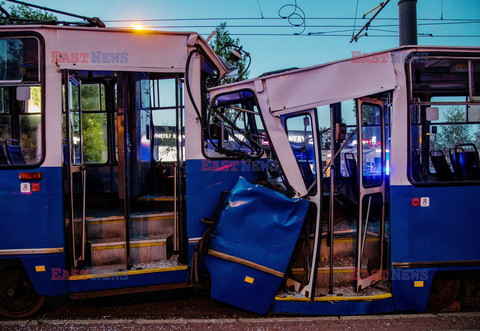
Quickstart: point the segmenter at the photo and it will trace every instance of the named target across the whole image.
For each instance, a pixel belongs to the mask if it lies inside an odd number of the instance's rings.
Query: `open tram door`
[[[64,71],[64,81],[67,82],[64,86],[65,97],[66,123],[65,121],[66,138],[64,142],[63,150],[64,162],[66,166],[68,181],[69,211],[70,228],[72,239],[71,252],[73,260],[73,266],[76,267],[85,260],[86,228],[86,168],[84,162],[82,119],[80,91],[80,82],[73,76]],[[81,222],[80,236],[76,234],[75,220],[80,218]]]
[[[65,115],[64,151],[66,220],[72,271],[81,271],[87,274],[98,274],[104,272],[121,272],[140,269],[156,270],[156,266],[177,265],[180,251],[180,221],[183,198],[183,180],[181,176],[181,162],[183,158],[183,107],[180,94],[182,79],[180,75],[134,72],[92,71],[63,71]],[[168,139],[155,141],[154,112],[161,112],[155,123],[164,124],[162,137],[169,135]],[[173,156],[168,164],[159,162],[163,159],[154,156],[158,150],[167,151]],[[160,98],[160,92],[164,98],[173,93],[172,105],[157,107],[156,103]],[[159,168],[165,169],[168,165],[168,170],[159,175]],[[169,88],[165,88],[165,82],[170,83]]]
[[[384,103],[378,99],[364,97],[356,100],[357,118],[357,170],[354,166],[354,161],[346,161],[350,171],[357,173],[352,175],[357,178],[358,190],[357,241],[356,268],[356,289],[359,291],[383,279],[384,258],[386,199],[386,175],[387,171],[386,154],[386,131]],[[377,249],[366,251],[365,247],[368,239],[378,241]]]
[[[374,98],[364,97],[298,113],[285,115],[284,124],[293,155],[300,171],[301,180],[295,179],[293,171],[295,167],[285,167],[286,176],[300,194],[307,195],[316,208],[315,225],[310,225],[310,236],[314,241],[304,240],[305,244],[298,246],[297,256],[303,256],[303,246],[310,255],[308,268],[301,267],[302,263],[295,261],[291,272],[299,281],[298,269],[308,273],[308,280],[300,289],[301,293],[313,300],[316,296],[329,295],[340,293],[350,293],[350,288],[358,292],[384,279],[386,201],[388,164],[387,166],[386,113],[383,100]],[[278,153],[283,164],[292,163],[286,153]],[[380,286],[379,291],[383,291],[383,286]]]

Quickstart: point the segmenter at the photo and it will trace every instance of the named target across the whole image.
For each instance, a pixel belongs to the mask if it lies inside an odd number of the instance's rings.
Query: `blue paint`
[[[476,186],[444,187],[391,186],[391,249],[392,263],[405,262],[427,262],[480,260],[480,227],[474,224],[480,217],[480,205],[479,201],[480,187]],[[412,198],[420,198],[430,197],[430,207],[412,207]]]
[[[480,227],[474,225],[480,214],[480,204],[477,199],[480,194],[480,186],[435,187],[391,186],[391,263],[420,262],[447,262],[480,260]],[[428,277],[424,282],[424,287],[414,288],[412,279],[402,279],[392,280],[392,289],[395,305],[395,310],[411,310],[424,311],[433,279],[436,270],[448,271],[476,269],[472,267],[448,267],[450,268],[408,269],[410,271],[428,272]],[[412,206],[412,198],[420,198],[427,196],[430,200],[430,207]],[[399,270],[391,269],[392,275]]]
[[[259,185],[253,185],[243,178],[239,178],[237,183],[229,195],[226,206],[222,211],[211,235],[209,249],[254,263],[281,273],[285,272],[304,221],[309,205],[308,200],[296,199],[290,199],[282,194]],[[216,257],[208,255],[203,259],[211,277],[211,298],[251,311],[262,314],[266,314],[283,278],[241,264]]]
[[[223,160],[215,160],[221,169],[219,170],[213,166],[210,160],[186,160],[186,175],[187,227],[187,234],[188,238],[196,238],[201,237],[206,228],[205,224],[201,223],[200,219],[213,216],[217,202],[222,191],[230,191],[234,186],[240,176],[241,176],[252,182],[257,177],[259,172],[251,167],[238,166],[227,168],[222,168],[222,161],[224,164],[234,161]],[[238,163],[242,164],[243,160],[233,160]]]
[[[50,254],[19,256],[21,259],[35,289],[37,294],[42,295],[62,295],[67,293],[66,279],[58,279],[52,271],[53,270],[66,270],[65,259],[65,254],[61,253],[62,254]],[[38,272],[35,270],[35,266],[45,266],[46,272]]]
[[[69,290],[70,293],[79,292],[104,290],[129,287],[145,286],[152,285],[173,283],[186,282],[189,280],[189,274],[187,269],[185,270],[168,271],[162,272],[128,275],[110,276],[110,273],[105,273],[105,277],[100,276],[96,278],[80,280],[72,280],[68,282]]]
[[[62,187],[62,169],[58,167],[42,167],[31,170],[2,170],[2,184],[0,188],[0,249],[64,248],[63,196]],[[66,293],[65,281],[52,281],[50,269],[55,268],[65,269],[65,253],[58,254],[24,255],[5,256],[5,258],[17,258],[21,260],[28,274],[37,293],[41,295],[57,295]],[[21,193],[20,188],[21,183],[40,183],[40,192]],[[38,180],[19,180],[19,172],[40,172],[43,177]],[[46,266],[46,272],[36,272],[35,266]]]
[[[272,312],[278,314],[295,314],[318,315],[359,315],[368,314],[387,313],[393,311],[393,301],[391,297],[386,299],[367,301],[337,301],[333,302],[325,301],[295,301],[275,300],[274,302]]]
[[[392,293],[394,300],[394,311],[416,311],[421,312],[425,311],[430,290],[436,270],[436,268],[432,268],[428,269],[424,268],[420,269],[415,269],[392,269]],[[423,287],[415,287],[414,284],[415,280],[424,282]],[[418,279],[417,279],[411,275],[419,275]]]
[[[2,184],[0,188],[0,249],[51,248],[64,247],[63,207],[62,184],[62,169],[58,167],[43,167],[32,170],[2,170]],[[40,183],[40,191],[26,194],[20,192],[20,183]],[[19,172],[41,172],[43,177],[39,180],[19,180]]]

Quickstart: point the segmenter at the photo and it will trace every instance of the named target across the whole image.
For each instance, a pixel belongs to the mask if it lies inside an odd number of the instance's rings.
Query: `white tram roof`
[[[259,95],[263,93],[267,94],[266,98],[271,112],[279,114],[286,112],[292,112],[334,103],[359,97],[375,94],[394,89],[399,85],[398,80],[404,79],[403,71],[406,55],[414,53],[421,58],[433,53],[450,52],[467,54],[474,52],[480,55],[480,47],[456,47],[434,46],[416,46],[404,46],[387,50],[304,68],[294,69],[276,73],[209,89],[212,100],[217,95],[244,89],[249,89],[254,91]],[[404,87],[405,82],[401,82]]]
[[[45,41],[45,48],[46,64],[55,64],[61,69],[92,70],[105,70],[171,72],[179,73],[185,71],[185,66],[189,51],[194,47],[199,46],[223,75],[226,71],[224,64],[208,44],[197,32],[179,32],[107,28],[37,25],[6,25],[0,27],[0,32],[36,32],[41,34]],[[61,57],[56,57],[54,52],[62,53]]]

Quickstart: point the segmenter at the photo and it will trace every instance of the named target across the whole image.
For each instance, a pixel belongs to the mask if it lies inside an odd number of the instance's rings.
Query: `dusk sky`
[[[380,0],[347,0],[341,1],[297,0],[298,9],[293,6],[295,0],[245,0],[241,1],[227,0],[220,1],[208,0],[197,1],[177,0],[173,1],[155,0],[139,0],[135,1],[117,0],[85,0],[79,1],[45,0],[32,0],[33,3],[90,17],[97,16],[106,23],[108,27],[130,27],[136,23],[159,30],[176,31],[196,31],[206,38],[218,24],[225,21],[232,37],[240,39],[240,44],[252,55],[251,78],[268,71],[292,67],[303,67],[351,57],[353,51],[368,53],[396,47],[398,43],[398,0],[391,0],[373,22],[367,36],[361,38],[356,42],[350,43],[352,33],[358,31],[375,12],[370,13],[366,19],[361,19],[363,15],[378,5]],[[441,45],[480,46],[480,0],[419,0],[417,5],[419,45]],[[278,15],[287,16],[294,13],[299,15],[292,16],[292,23],[300,26],[291,26],[287,19],[283,19]],[[60,19],[72,19],[59,16]],[[303,12],[305,19],[300,18]]]

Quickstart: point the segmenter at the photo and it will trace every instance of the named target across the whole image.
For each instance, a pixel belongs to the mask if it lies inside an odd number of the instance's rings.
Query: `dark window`
[[[260,115],[253,92],[247,91],[240,91],[234,93],[222,95],[217,98],[210,109],[206,110],[206,124],[204,130],[204,152],[206,156],[211,158],[230,157],[238,158],[239,157],[255,158],[260,157],[263,153],[263,149],[268,145]]]
[[[411,83],[410,88],[410,178],[417,183],[456,184],[480,181],[480,167],[478,149],[480,145],[480,114],[479,81],[480,61],[473,58],[450,58],[432,56],[421,61],[412,60],[409,65]]]
[[[33,38],[11,38],[7,39],[0,39],[0,82],[39,82],[39,43],[37,39]]]
[[[315,158],[315,147],[314,142],[311,116],[307,114],[297,115],[299,116],[288,117],[285,121],[289,142],[301,172],[304,181],[307,188],[310,193],[314,194],[316,190],[316,184],[317,168]]]

